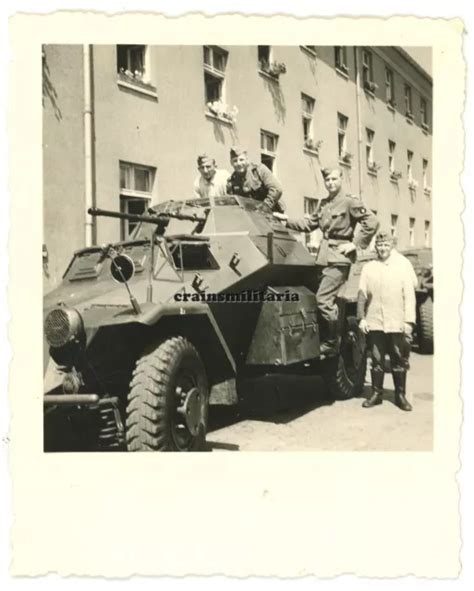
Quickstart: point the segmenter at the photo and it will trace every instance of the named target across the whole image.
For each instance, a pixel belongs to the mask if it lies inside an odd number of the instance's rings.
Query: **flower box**
[[[151,91],[156,91],[156,87],[149,83],[143,80],[143,73],[138,71],[132,72],[128,70],[121,68],[118,73],[118,79],[123,82],[134,85],[140,88]]]
[[[227,121],[233,125],[236,124],[238,112],[238,108],[234,105],[233,107],[229,108],[227,104],[226,104],[221,101],[212,101],[205,104],[210,114],[216,117]]]
[[[260,60],[260,67],[261,71],[271,76],[277,80],[281,74],[285,74],[287,70],[285,63],[275,62],[270,63],[264,60]]]
[[[353,157],[353,154],[349,152],[342,152],[340,156],[340,161],[346,164],[350,165]]]
[[[319,149],[323,142],[323,140],[319,140],[317,141],[312,138],[307,138],[305,139],[304,144],[304,148],[315,152],[319,152]]]
[[[382,169],[381,168],[381,165],[374,161],[375,162],[368,163],[367,165],[367,171],[373,174],[377,174],[378,170]]]
[[[364,89],[369,92],[372,93],[376,93],[374,92],[378,89],[378,85],[375,82],[371,81],[365,81],[364,84]]]
[[[400,171],[395,170],[390,173],[390,179],[394,181],[397,181],[403,177],[401,176],[403,176],[401,171]]]

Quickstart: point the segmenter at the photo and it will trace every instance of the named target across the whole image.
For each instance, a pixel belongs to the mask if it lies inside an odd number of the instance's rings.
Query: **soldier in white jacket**
[[[363,267],[360,279],[358,298],[358,316],[360,329],[368,335],[368,343],[372,358],[372,396],[363,403],[363,408],[369,408],[383,403],[384,362],[386,353],[390,356],[395,393],[395,402],[403,411],[411,411],[412,407],[406,398],[406,380],[412,334],[416,319],[416,300],[415,291],[417,280],[412,266],[408,259],[393,249],[392,237],[386,232],[380,232],[376,235],[375,244],[377,259],[369,262]]]

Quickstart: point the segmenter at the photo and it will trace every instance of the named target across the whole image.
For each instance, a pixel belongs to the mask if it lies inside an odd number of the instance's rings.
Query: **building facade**
[[[431,238],[431,181],[432,79],[401,47],[273,46],[153,46],[135,45],[107,46],[51,45],[43,47],[44,238],[43,257],[46,292],[58,284],[73,251],[93,243],[103,244],[126,238],[134,225],[104,218],[90,219],[86,212],[89,206],[139,213],[158,201],[193,198],[193,182],[197,175],[196,156],[204,152],[216,158],[219,167],[230,169],[229,150],[235,144],[246,146],[251,160],[269,165],[283,185],[286,210],[291,216],[312,212],[325,192],[320,168],[337,164],[344,172],[345,192],[360,196],[368,207],[377,212],[381,225],[396,234],[399,248],[429,246]],[[318,235],[306,239],[317,243]]]

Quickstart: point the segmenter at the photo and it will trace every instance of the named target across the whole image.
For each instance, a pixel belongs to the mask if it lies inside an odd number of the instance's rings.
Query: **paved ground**
[[[370,386],[365,387],[363,397],[345,401],[332,401],[326,398],[323,384],[317,378],[291,377],[269,378],[257,385],[258,392],[280,401],[280,410],[264,412],[251,419],[242,415],[233,408],[211,407],[208,443],[211,450],[270,451],[329,450],[333,451],[370,450],[378,451],[431,450],[433,442],[433,356],[411,355],[411,369],[408,376],[408,398],[415,409],[411,412],[403,412],[394,405],[392,379],[390,373],[385,376],[385,401],[383,405],[370,409],[360,408],[364,397],[369,396]]]

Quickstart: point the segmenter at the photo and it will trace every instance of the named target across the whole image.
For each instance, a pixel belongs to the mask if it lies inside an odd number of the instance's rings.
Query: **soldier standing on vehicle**
[[[320,350],[322,355],[327,356],[336,355],[339,349],[339,339],[340,331],[338,306],[336,300],[339,289],[347,280],[351,265],[355,260],[357,247],[367,248],[378,227],[377,217],[358,199],[342,193],[342,171],[338,168],[325,168],[322,172],[328,196],[322,200],[317,210],[309,218],[297,219],[289,219],[277,213],[273,214],[280,219],[286,219],[287,228],[307,232],[311,232],[319,228],[322,232],[323,236],[316,260],[319,278],[317,294],[317,304],[322,322],[322,341]],[[354,240],[354,230],[357,223],[361,227],[356,238]]]
[[[233,147],[230,152],[230,159],[234,170],[227,184],[227,193],[255,199],[262,202],[272,210],[283,211],[282,207],[279,201],[282,194],[282,189],[281,185],[269,168],[262,164],[251,163],[248,158],[246,149],[238,147]]]
[[[369,261],[363,268],[360,278],[358,298],[358,311],[359,325],[362,331],[367,334],[372,360],[372,396],[361,405],[366,409],[383,403],[383,387],[385,364],[385,354],[389,353],[395,392],[395,402],[403,411],[411,411],[412,407],[406,398],[406,380],[413,327],[416,321],[416,298],[415,294],[416,280],[412,266],[408,259],[394,250],[391,236],[386,232],[378,232],[375,241],[377,260]]]
[[[197,159],[199,174],[195,180],[193,186],[195,198],[207,198],[211,200],[211,206],[214,197],[226,195],[227,182],[230,176],[227,170],[217,168],[215,159],[205,154],[200,154]]]

